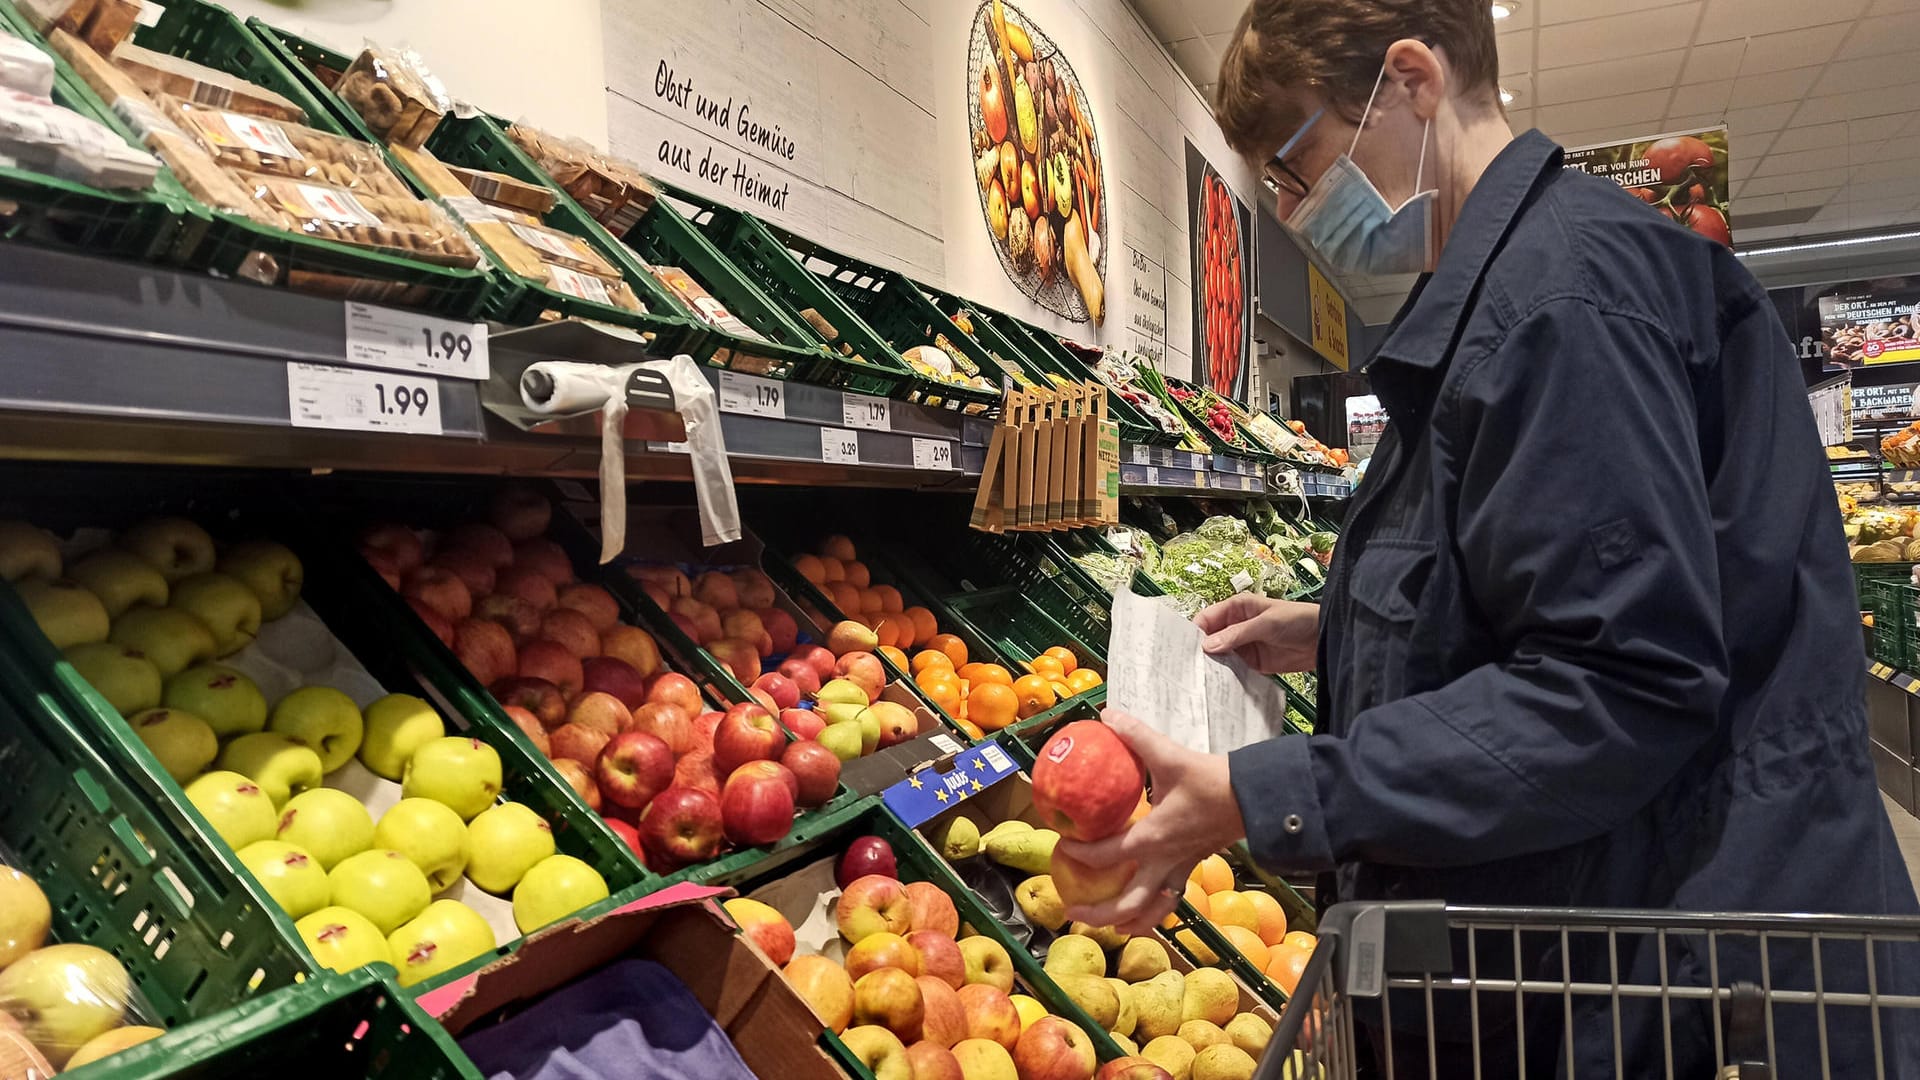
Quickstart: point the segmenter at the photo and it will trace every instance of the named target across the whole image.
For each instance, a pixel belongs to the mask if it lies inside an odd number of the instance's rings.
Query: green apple
[[[272,541],[256,540],[235,544],[218,560],[217,569],[239,580],[251,590],[259,600],[263,619],[274,620],[286,615],[299,599],[304,577],[303,565],[294,553],[284,545]]]
[[[199,617],[213,632],[218,656],[230,655],[251,644],[258,632],[262,619],[260,599],[244,584],[231,576],[213,571],[190,576],[173,583],[169,606]]]
[[[389,849],[373,848],[346,858],[328,873],[333,902],[352,909],[367,917],[383,934],[389,934],[425,909],[431,901],[431,888],[424,874],[403,853]]]
[[[86,944],[55,944],[34,951],[0,972],[0,999],[23,1033],[57,1070],[85,1043],[123,1023],[132,990],[131,980],[123,965],[105,950]]]
[[[276,808],[284,806],[293,795],[320,786],[324,773],[320,758],[314,750],[276,732],[261,732],[239,736],[228,742],[219,754],[219,767],[251,777],[267,792]]]
[[[530,868],[553,854],[556,849],[551,827],[545,819],[524,804],[508,802],[489,808],[474,818],[468,827],[469,856],[465,872],[471,882],[488,892],[503,896],[514,888]]]
[[[0,580],[15,582],[31,577],[51,579],[61,577],[62,559],[58,541],[51,533],[29,523],[13,520],[0,520]]]
[[[352,699],[339,690],[322,686],[311,686],[298,689],[287,695],[274,705],[267,727],[313,749],[320,755],[324,772],[330,773],[346,764],[360,748],[364,732],[364,721],[359,709]]]
[[[277,839],[297,846],[312,855],[323,871],[329,871],[341,861],[376,845],[374,822],[367,809],[358,799],[344,791],[321,787],[293,796],[281,810],[277,828]]]
[[[210,571],[215,567],[215,550],[210,536],[196,523],[182,518],[170,517],[145,521],[127,530],[118,538],[118,546],[140,557],[154,567],[171,584],[193,575]]]
[[[69,647],[65,651],[66,658],[76,671],[124,717],[161,704],[162,682],[158,668],[140,650],[103,641]]]
[[[864,740],[860,724],[856,721],[846,721],[827,725],[815,737],[817,742],[831,751],[844,763],[862,757]]]
[[[328,877],[318,860],[297,845],[276,840],[254,842],[236,853],[241,861],[288,916],[296,920],[329,905],[330,885]]]
[[[856,719],[861,732],[863,754],[870,754],[877,748],[881,730],[880,714],[871,707],[859,713]]]
[[[863,688],[850,680],[836,678],[823,685],[815,697],[816,702],[823,704],[856,704],[863,708],[870,703],[869,697]]]
[[[51,579],[31,578],[16,584],[18,594],[42,632],[57,649],[108,640],[110,622],[105,608],[97,597],[80,584],[69,579]]]
[[[369,704],[364,715],[364,737],[359,750],[360,761],[370,770],[385,779],[398,780],[402,776],[406,763],[421,746],[445,736],[445,725],[438,713],[424,699],[408,694],[390,694]]]
[[[592,866],[573,856],[557,854],[548,856],[528,870],[513,891],[513,908],[516,925],[524,935],[572,914],[610,895],[607,883]]]
[[[470,851],[468,827],[457,814],[443,804],[427,798],[405,798],[384,812],[374,830],[373,841],[375,846],[402,852],[427,876],[432,891],[437,894],[455,885],[467,867]]]
[[[393,959],[385,937],[371,921],[352,909],[337,905],[324,908],[296,921],[295,930],[317,962],[330,970],[344,973],[374,962],[391,963]]]
[[[153,754],[167,773],[177,783],[185,784],[212,764],[219,752],[217,737],[205,721],[183,710],[158,708],[143,711],[128,718],[127,724]]]
[[[169,587],[165,578],[144,560],[128,552],[115,549],[102,549],[80,559],[70,567],[67,576],[83,585],[98,597],[112,619],[137,606],[165,607],[169,596]]]
[[[399,974],[399,985],[406,987],[454,969],[494,950],[497,943],[492,927],[477,913],[457,900],[443,899],[433,903],[420,915],[394,931],[388,938],[388,948]]]
[[[275,808],[264,789],[249,777],[230,771],[215,771],[198,777],[184,787],[185,795],[221,838],[236,851],[258,841],[274,838],[277,819]]]
[[[216,642],[212,630],[196,616],[175,608],[150,608],[140,607],[127,611],[113,623],[109,640],[138,649],[156,664],[163,677],[170,678],[191,666],[212,660],[216,653]]]
[[[402,775],[402,796],[430,798],[445,804],[465,821],[470,821],[493,803],[502,786],[502,766],[497,751],[487,743],[472,737],[449,736],[430,741],[422,745],[407,762]]]
[[[166,680],[162,702],[165,706],[184,709],[206,720],[220,738],[226,738],[262,731],[266,728],[268,709],[264,695],[252,679],[234,668],[217,664],[203,664],[181,671]]]

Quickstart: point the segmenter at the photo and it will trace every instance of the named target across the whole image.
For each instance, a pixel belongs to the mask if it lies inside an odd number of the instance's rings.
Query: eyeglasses
[[[1296,132],[1280,149],[1271,160],[1265,172],[1266,177],[1282,190],[1296,197],[1305,198],[1312,185],[1286,162],[1285,158],[1302,140],[1324,114],[1323,108],[1308,118]]]

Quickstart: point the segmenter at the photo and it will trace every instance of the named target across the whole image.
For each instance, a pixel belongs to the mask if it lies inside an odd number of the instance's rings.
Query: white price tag
[[[1149,466],[1146,470],[1147,482],[1148,486],[1158,486],[1161,481],[1158,467]]]
[[[888,399],[860,394],[843,392],[843,423],[849,427],[885,431],[890,429],[890,403]]]
[[[784,419],[786,415],[784,387],[780,382],[723,369],[719,374],[719,403],[721,412]]]
[[[438,385],[433,379],[391,373],[292,362],[287,365],[290,418],[294,427],[439,435],[443,432]]]
[[[949,471],[955,468],[953,457],[953,443],[944,440],[914,437],[912,441],[913,464],[915,469],[926,471]]]
[[[651,452],[683,454],[690,454],[690,444],[686,442],[670,442],[650,441],[646,443],[647,449]]]
[[[858,438],[857,432],[823,426],[820,431],[822,458],[824,463],[858,464],[860,460]]]
[[[1151,459],[1150,447],[1144,444],[1134,444],[1131,449],[1131,463],[1143,465],[1147,464]]]
[[[934,734],[929,741],[937,748],[946,753],[959,753],[963,748],[962,744],[945,734]]]
[[[352,302],[345,304],[346,336],[346,360],[353,364],[482,381],[489,378],[489,342],[486,324],[462,322]]]

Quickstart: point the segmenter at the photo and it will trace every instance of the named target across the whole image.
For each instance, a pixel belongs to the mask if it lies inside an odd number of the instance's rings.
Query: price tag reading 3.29
[[[843,424],[849,427],[885,431],[890,430],[890,404],[888,399],[860,394],[843,392]]]
[[[434,379],[390,373],[298,363],[287,364],[290,421],[296,427],[438,435],[443,433],[438,384]]]
[[[945,440],[914,437],[912,441],[913,465],[916,470],[929,471],[949,471],[955,468],[953,457],[953,443]]]
[[[353,364],[481,381],[489,378],[489,354],[487,328],[484,324],[460,322],[358,303],[347,303],[346,310],[346,360]]]
[[[858,433],[851,431],[823,426],[820,430],[822,461],[831,464],[858,464],[860,460],[859,453]]]

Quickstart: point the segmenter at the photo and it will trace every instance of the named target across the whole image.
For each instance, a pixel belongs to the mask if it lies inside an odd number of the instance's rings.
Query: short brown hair
[[[1308,88],[1319,92],[1332,110],[1358,121],[1392,42],[1412,37],[1443,53],[1463,92],[1486,91],[1497,105],[1498,58],[1489,0],[1251,0],[1222,59],[1214,106],[1215,115],[1230,145],[1246,155],[1270,156],[1306,119],[1290,96]]]

